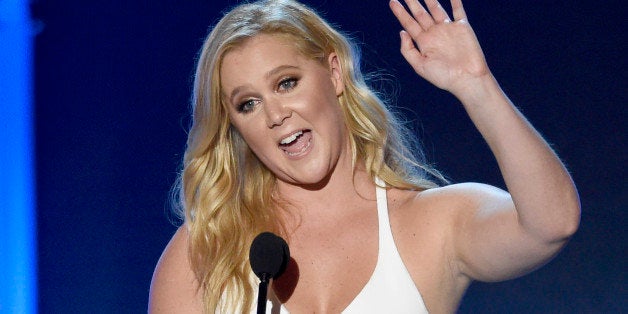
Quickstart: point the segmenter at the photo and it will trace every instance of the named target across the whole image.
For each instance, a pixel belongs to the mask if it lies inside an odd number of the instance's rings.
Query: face
[[[340,158],[347,153],[348,134],[338,99],[343,90],[341,71],[336,55],[332,53],[324,63],[304,57],[286,38],[263,34],[250,39],[225,55],[220,70],[220,74],[224,104],[228,107],[230,121],[256,155],[277,177],[281,181],[298,185],[317,184],[334,170]]]

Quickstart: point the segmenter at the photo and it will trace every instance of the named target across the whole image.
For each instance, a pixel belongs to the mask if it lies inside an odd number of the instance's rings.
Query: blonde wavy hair
[[[263,231],[284,233],[277,218],[280,203],[272,197],[276,178],[255,156],[230,122],[227,108],[222,98],[220,70],[222,60],[228,52],[258,34],[271,34],[289,38],[303,55],[323,63],[331,52],[336,52],[342,69],[345,89],[339,99],[349,133],[353,164],[363,165],[372,178],[379,177],[390,187],[421,190],[437,186],[429,178],[443,178],[424,163],[418,146],[410,140],[416,137],[392,113],[376,93],[369,88],[360,70],[359,53],[354,44],[332,27],[311,9],[293,0],[268,0],[238,5],[227,13],[213,28],[204,42],[197,64],[192,103],[193,119],[188,138],[182,171],[178,181],[179,200],[189,235],[189,258],[202,295],[205,312],[249,312],[255,300],[255,286],[248,258],[248,249],[255,235]]]

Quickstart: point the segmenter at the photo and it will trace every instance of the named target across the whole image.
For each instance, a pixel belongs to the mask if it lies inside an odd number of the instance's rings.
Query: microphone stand
[[[259,289],[257,307],[257,314],[265,314],[266,310],[267,298],[268,286],[271,276],[267,273],[263,273],[260,278],[261,280],[259,284]]]

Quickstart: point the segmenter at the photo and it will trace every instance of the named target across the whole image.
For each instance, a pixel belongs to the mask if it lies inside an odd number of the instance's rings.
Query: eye
[[[257,103],[259,103],[259,100],[253,99],[249,99],[240,103],[237,107],[237,111],[241,113],[248,113],[252,111]]]
[[[288,91],[292,89],[297,85],[298,81],[298,79],[296,78],[290,77],[281,80],[278,85],[278,92]]]

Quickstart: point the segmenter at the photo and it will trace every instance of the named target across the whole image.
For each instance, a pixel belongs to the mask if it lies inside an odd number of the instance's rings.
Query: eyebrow
[[[299,69],[299,67],[298,66],[288,65],[281,65],[272,69],[264,74],[264,78],[267,79],[277,73],[287,69]],[[232,91],[229,98],[231,103],[233,103],[233,98],[242,90],[246,88],[246,86],[238,86]]]

